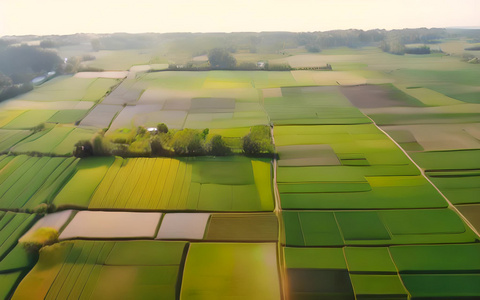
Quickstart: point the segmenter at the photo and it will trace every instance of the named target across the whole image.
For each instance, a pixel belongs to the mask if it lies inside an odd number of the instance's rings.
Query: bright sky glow
[[[58,34],[127,32],[131,33],[152,32],[205,32],[272,31],[322,31],[336,29],[372,29],[376,28],[391,29],[426,27],[480,26],[480,0],[311,0],[0,0],[0,36],[35,34],[39,35]]]

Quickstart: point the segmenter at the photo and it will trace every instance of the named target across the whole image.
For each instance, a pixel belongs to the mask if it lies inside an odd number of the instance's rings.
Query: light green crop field
[[[66,138],[74,129],[73,127],[56,126],[43,135],[34,140],[29,140],[19,144],[12,148],[11,152],[15,154],[24,153],[34,152],[45,153],[52,153],[54,148]]]
[[[4,156],[2,160],[2,165],[0,179],[0,208],[7,209],[11,209],[28,208],[32,209],[42,203],[50,203],[53,197],[60,189],[72,173],[72,168],[78,161],[73,158],[47,157],[29,157],[24,154],[19,156]]]
[[[0,113],[0,127],[2,127],[8,124],[8,123],[16,118],[25,112],[24,110],[1,110]]]
[[[95,157],[93,158],[89,158],[81,159],[77,165],[75,174],[73,176],[55,198],[53,202],[56,206],[69,206],[83,208],[87,207],[91,197],[102,179],[104,178],[109,168],[114,162],[114,157]]]
[[[20,154],[39,153],[58,156],[71,156],[73,152],[75,144],[79,141],[86,140],[90,140],[96,131],[95,129],[81,128],[70,126],[57,125],[51,129],[40,132],[29,137],[20,142],[11,148],[10,152],[14,154]]]
[[[15,145],[27,137],[31,134],[30,131],[26,130],[12,130],[0,129],[0,153],[8,153],[11,147]]]
[[[273,211],[273,196],[271,186],[271,166],[269,160],[252,160],[240,157],[214,158],[198,158],[185,159],[156,158],[116,159],[109,169],[93,195],[89,204],[89,209],[111,209],[124,210],[128,209],[141,210],[190,210],[213,211]]]
[[[17,244],[18,239],[25,233],[34,222],[35,219],[35,215],[21,213],[5,212],[1,211],[0,214],[0,297],[7,299],[13,291],[22,278],[25,272],[28,271],[35,262],[33,254],[26,251],[21,245]]]
[[[192,242],[186,259],[181,288],[180,299],[202,299],[238,297],[249,299],[280,299],[280,287],[277,266],[275,244],[269,244],[211,243],[197,244]]]
[[[59,111],[53,110],[29,110],[19,115],[1,128],[8,129],[30,129],[36,126],[46,122],[55,115]]]
[[[41,102],[66,101],[98,101],[109,91],[111,87],[115,86],[120,81],[117,79],[95,78],[80,78],[69,76],[59,76],[37,87],[32,91],[14,98],[18,100],[27,100]]]
[[[59,111],[49,119],[48,118],[47,122],[54,123],[59,123],[64,124],[75,123],[79,121],[86,115],[88,111],[86,110],[80,110],[74,109],[72,110],[61,110]]]
[[[97,52],[92,53],[96,58],[95,60],[86,62],[84,64],[89,67],[102,69],[105,70],[127,70],[131,67],[135,65],[144,65],[148,64],[152,58],[153,54],[151,51],[146,51],[143,49],[139,50],[126,50],[110,51],[104,50]]]

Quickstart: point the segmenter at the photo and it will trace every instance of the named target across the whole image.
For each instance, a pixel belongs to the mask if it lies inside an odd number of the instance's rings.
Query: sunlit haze
[[[376,0],[266,0],[259,1],[247,0],[169,0],[165,1],[147,0],[20,0],[0,0],[0,36],[35,34],[40,35],[57,34],[126,32],[130,33],[151,32],[211,32],[268,31],[319,31],[354,28],[361,29],[392,29],[426,27],[480,26],[480,19],[478,13],[480,5],[478,0],[404,0],[400,1]]]

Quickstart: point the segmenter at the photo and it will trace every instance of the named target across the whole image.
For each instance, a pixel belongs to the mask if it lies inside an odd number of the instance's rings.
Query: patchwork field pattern
[[[82,72],[72,76],[58,76],[23,95],[0,103],[0,298],[7,299],[278,299],[479,299],[480,295],[480,109],[477,66],[441,54],[393,56],[376,48],[346,49],[322,49],[321,54],[307,54],[302,47],[273,54],[239,52],[234,55],[244,62],[268,56],[271,64],[286,63],[298,68],[332,65],[333,71],[166,71],[167,65],[151,65],[152,61],[169,62],[151,50],[97,51],[97,59],[83,64],[104,69],[108,72]],[[219,133],[236,154],[228,157],[193,157],[159,158],[98,156],[78,159],[72,156],[75,144],[103,133],[108,140],[137,130],[137,126],[154,127],[163,122],[171,129],[210,129],[206,140]],[[271,125],[276,150],[275,159],[240,156],[242,139],[254,125]],[[38,257],[25,249],[39,247],[28,242],[43,228],[54,233],[52,245],[42,247]]]
[[[478,216],[473,212],[478,212],[480,201],[480,123],[473,115],[478,115],[479,105],[461,101],[421,87],[408,88],[404,86],[400,89],[421,101],[424,107],[415,109],[424,111],[414,113],[412,119],[412,111],[397,106],[379,113],[378,108],[362,109],[378,123],[383,124],[382,128],[396,141],[425,172],[428,177],[440,190],[460,211],[478,231]],[[349,97],[355,105],[359,96],[353,93]]]
[[[396,145],[372,124],[358,125],[287,126],[275,126],[274,133],[279,157],[277,173],[277,184],[283,209],[374,209],[447,207],[447,203],[434,189]]]
[[[274,135],[279,158],[277,165],[276,181],[282,209],[282,220],[285,236],[283,254],[285,260],[287,292],[289,299],[387,299],[408,299],[446,297],[475,297],[480,295],[478,268],[467,262],[480,253],[476,244],[480,238],[472,226],[466,223],[394,142],[373,124],[337,123],[329,122],[324,125],[309,125],[303,120],[293,120],[274,127]],[[446,97],[438,99],[434,93],[419,91],[408,95],[390,85],[374,86],[344,87],[341,91],[351,102],[378,123],[388,125],[384,127],[418,164],[427,170],[426,174],[445,194],[450,201],[478,201],[477,181],[478,141],[476,137],[477,124],[467,123],[469,117],[462,114],[469,108],[455,107],[448,111],[452,104],[458,106],[459,101]],[[480,205],[474,207],[465,207],[465,215],[474,226],[480,226],[478,215]],[[424,125],[442,119],[447,124]],[[288,111],[278,104],[278,110],[288,116]],[[456,118],[463,119],[463,124],[452,124]],[[272,103],[282,99],[272,97]],[[454,150],[456,144],[462,151]]]

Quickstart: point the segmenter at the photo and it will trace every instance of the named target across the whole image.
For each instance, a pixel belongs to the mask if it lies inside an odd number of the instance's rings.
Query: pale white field
[[[79,211],[60,235],[59,240],[78,238],[150,238],[154,238],[156,233],[157,227],[162,217],[162,213],[148,213],[126,212],[112,212],[90,211]]]
[[[124,71],[105,71],[103,72],[79,72],[74,75],[74,77],[79,78],[103,78],[120,79],[125,78],[128,74],[128,72]]]
[[[205,232],[206,226],[210,217],[210,213],[170,213],[165,215],[163,219],[156,239],[172,239],[195,240],[199,240],[203,239]]]

